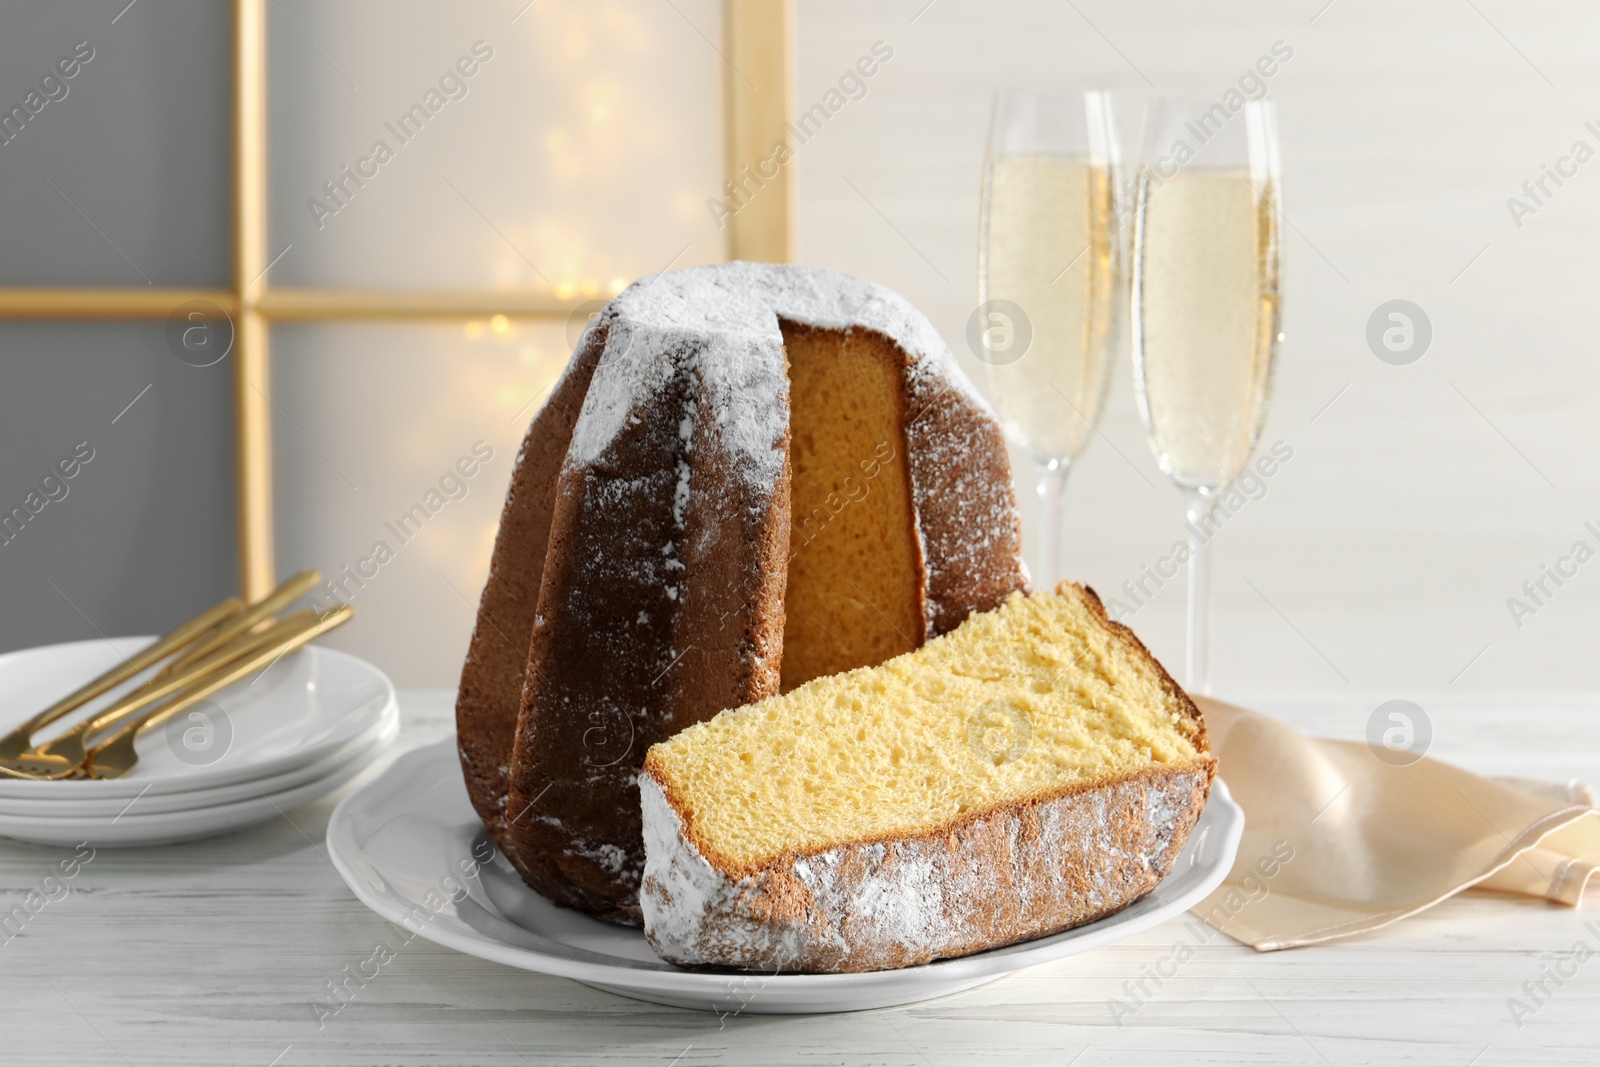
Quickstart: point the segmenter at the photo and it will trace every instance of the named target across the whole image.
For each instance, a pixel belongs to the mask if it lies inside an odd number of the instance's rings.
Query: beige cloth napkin
[[[1600,866],[1600,816],[1589,788],[1575,781],[1561,786],[1521,779],[1488,779],[1428,757],[1402,767],[1380,760],[1365,743],[1310,738],[1267,716],[1209,698],[1194,697],[1202,709],[1221,776],[1247,816],[1243,839],[1229,878],[1192,912],[1234,939],[1262,951],[1308,945],[1381,928],[1470,887],[1522,894],[1576,907],[1590,878]]]

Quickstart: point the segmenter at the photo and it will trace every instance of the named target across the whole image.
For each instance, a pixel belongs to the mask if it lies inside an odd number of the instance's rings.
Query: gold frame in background
[[[0,288],[0,320],[68,321],[166,319],[179,305],[192,300],[210,300],[232,318],[236,331],[233,351],[237,530],[241,595],[255,600],[276,585],[273,541],[272,442],[269,324],[275,321],[344,321],[482,317],[498,313],[515,318],[566,318],[585,298],[560,299],[549,291],[502,292],[489,290],[367,291],[268,288],[266,281],[267,77],[265,0],[235,0],[233,55],[232,285],[226,290],[162,288]],[[792,100],[793,0],[724,0],[725,110],[726,168],[730,180],[738,181],[742,167],[766,156],[775,142],[784,139]],[[782,263],[789,258],[791,239],[791,186],[786,168],[764,184],[762,195],[727,220],[729,257]]]

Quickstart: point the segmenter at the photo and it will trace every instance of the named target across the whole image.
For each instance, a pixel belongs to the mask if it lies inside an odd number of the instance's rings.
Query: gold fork
[[[187,645],[204,632],[238,614],[246,605],[237,598],[228,598],[185,623],[126,660],[119,666],[103,674],[21,724],[0,738],[0,761],[14,760],[28,749],[32,734],[86,704]]]
[[[308,610],[277,620],[264,632],[237,639],[235,643],[213,653],[186,671],[137,694],[73,728],[69,732],[0,766],[0,776],[33,780],[54,780],[84,776],[92,752],[107,748],[125,734],[130,753],[134,735],[160,715],[160,721],[270,663],[308,641],[348,620],[354,612],[348,604],[323,614]],[[118,747],[104,756],[112,768],[122,765],[109,778],[125,773],[137,758],[122,756]],[[124,727],[92,750],[85,743],[86,738],[112,727]],[[187,689],[171,702],[155,710],[139,714],[140,710],[172,693]]]
[[[293,575],[264,597],[233,618],[227,619],[212,633],[204,635],[190,648],[183,649],[178,657],[164,669],[162,673],[176,673],[190,667],[210,653],[226,645],[236,637],[246,633],[287,607],[316,586],[321,578],[316,570],[306,570]]]
[[[306,612],[279,621],[262,633],[238,637],[233,643],[213,652],[184,671],[156,680],[101,712],[77,724],[59,736],[0,764],[0,776],[53,780],[71,776],[87,757],[86,738],[115,724],[125,716],[138,711],[190,685],[238,659],[273,645],[312,612]]]
[[[111,737],[89,750],[81,766],[91,778],[104,779],[122,777],[136,764],[138,757],[134,742],[141,733],[168,721],[171,717],[346,622],[355,612],[350,604],[342,604],[324,613],[302,612],[281,621],[273,630],[277,640],[205,679],[163,706],[149,710],[122,725]]]
[[[34,733],[87,704],[151,666],[176,653],[176,658],[155,676],[155,681],[181,671],[288,606],[315,586],[321,577],[310,569],[290,577],[260,601],[248,606],[238,598],[230,597],[188,621],[124,661],[0,737],[0,764],[14,760],[28,750]]]

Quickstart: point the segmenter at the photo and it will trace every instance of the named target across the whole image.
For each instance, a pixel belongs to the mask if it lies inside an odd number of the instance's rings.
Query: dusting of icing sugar
[[[795,861],[794,871],[817,899],[840,901],[849,914],[872,925],[880,937],[916,952],[936,941],[946,908],[945,893],[933,861],[898,842],[891,848],[881,844],[868,845],[859,850],[874,877],[840,880],[839,873],[845,861],[844,850],[838,849]]]
[[[690,497],[691,467],[685,459],[679,458],[676,463],[678,478],[674,491],[672,506],[672,516],[675,527],[681,529],[684,524]]]
[[[844,845],[736,878],[721,872],[686,838],[683,821],[650,775],[640,777],[646,857],[639,899],[647,938],[657,953],[671,962],[775,970],[857,971],[919,963],[1038,935],[1091,919],[1135,900],[1164,876],[1204,802],[1203,772],[1189,772],[1158,783],[1133,780],[1023,808],[1004,810],[946,834],[893,842]],[[1132,828],[1125,817],[1136,812],[1146,817]]]
[[[670,960],[687,961],[695,959],[708,941],[716,945],[719,956],[758,968],[762,958],[785,953],[781,931],[755,924],[719,921],[719,916],[734,910],[741,886],[720,873],[682,836],[683,825],[652,776],[639,776],[646,860],[639,899],[647,937],[657,953]]]
[[[867,328],[887,335],[909,354],[908,378],[933,392],[954,389],[971,404],[988,413],[989,406],[960,370],[948,347],[930,322],[903,297],[883,287],[829,270],[735,261],[646,277],[628,288],[608,306],[609,332],[572,439],[569,463],[592,464],[627,424],[629,414],[663,389],[680,369],[696,369],[722,444],[744,473],[769,485],[784,461],[777,446],[787,427],[786,376],[779,320],[832,329]]]
[[[618,846],[611,844],[604,844],[595,849],[592,857],[605,869],[612,874],[620,873],[626,860],[626,853]]]

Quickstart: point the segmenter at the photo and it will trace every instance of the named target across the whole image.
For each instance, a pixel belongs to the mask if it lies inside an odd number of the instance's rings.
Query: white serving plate
[[[60,797],[17,799],[0,796],[0,817],[94,818],[119,816],[125,813],[143,815],[184,811],[253,799],[285,791],[330,775],[351,762],[365,760],[376,749],[386,748],[398,736],[400,725],[398,706],[391,706],[368,732],[323,759],[277,774],[236,784],[171,792],[150,792],[133,797],[83,798]]]
[[[789,1014],[876,1009],[934,998],[977,986],[1012,972],[1105,945],[1179,915],[1205,898],[1229,873],[1245,820],[1221,779],[1215,782],[1208,805],[1168,877],[1146,896],[1113,915],[1058,934],[970,956],[896,970],[848,974],[766,974],[688,970],[657,959],[639,930],[605,923],[553,904],[529,890],[497,851],[484,865],[473,859],[489,855],[487,834],[468,800],[453,738],[406,753],[339,803],[327,828],[331,861],[358,898],[383,917],[444,946],[505,965],[565,977],[630,998],[709,1011]]]
[[[45,782],[0,778],[0,798],[42,800],[133,798],[256,782],[325,760],[346,746],[376,734],[398,708],[393,685],[381,671],[357,657],[313,645],[290,654],[254,679],[230,686],[212,699],[227,716],[233,740],[218,760],[202,766],[183,761],[166,742],[165,727],[158,727],[139,740],[140,760],[129,774],[119,779]],[[128,637],[54,645],[0,655],[0,735],[148,644],[152,637]],[[64,727],[52,726],[37,736],[47,738]]]
[[[139,815],[137,799],[122,816],[90,818],[76,817],[60,818],[0,816],[0,836],[42,845],[72,847],[84,842],[96,848],[134,847],[177,843],[221,835],[264,824],[316,800],[348,782],[385,755],[387,745],[376,745],[321,777],[296,787],[274,793],[261,792],[252,799],[181,811]]]

